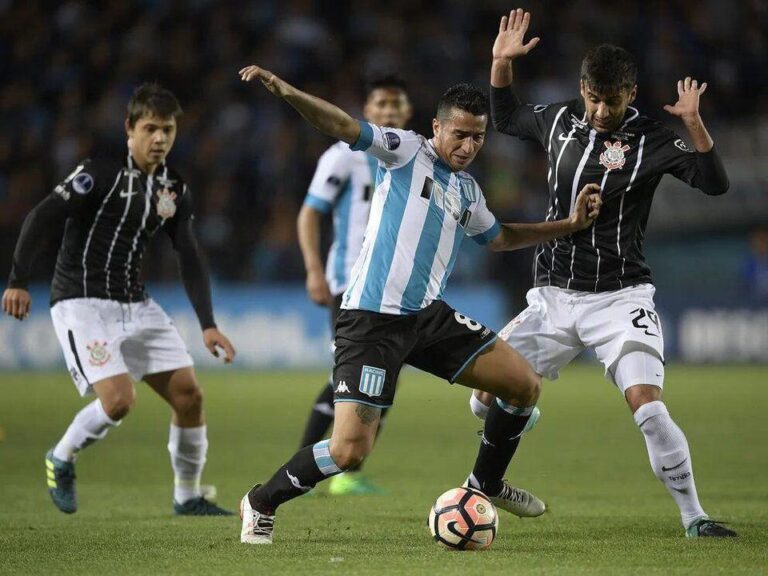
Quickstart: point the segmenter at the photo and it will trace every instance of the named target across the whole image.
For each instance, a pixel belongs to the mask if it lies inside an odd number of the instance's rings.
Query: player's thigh
[[[661,320],[655,309],[653,298],[654,288],[650,285],[641,285],[613,292],[591,296],[592,302],[582,311],[579,332],[584,343],[593,348],[599,361],[603,364],[606,375],[624,394],[629,387],[638,384],[649,384],[663,387],[664,369],[664,344]],[[624,369],[620,371],[621,385],[616,379],[618,363],[624,358],[631,355],[632,360],[624,363]]]
[[[394,400],[397,379],[405,358],[413,345],[414,333],[412,326],[414,320],[410,317],[386,315],[357,310],[341,310],[336,324],[335,357],[333,376],[334,400],[337,412],[340,405],[348,402],[361,404],[376,408],[389,408]]]
[[[577,335],[572,306],[567,300],[568,295],[559,288],[551,287],[532,288],[527,295],[528,307],[506,325],[499,333],[499,337],[526,359],[536,373],[550,380],[559,378],[559,370],[570,362],[584,350],[584,346]]]
[[[503,341],[497,339],[494,343],[481,353],[461,372],[456,380],[459,384],[486,392],[514,405],[527,406],[534,404],[537,400],[540,392],[541,378],[521,355]]]
[[[86,298],[79,298],[57,302],[51,309],[52,322],[66,362],[68,371],[81,395],[85,396],[94,392],[93,384],[129,372],[122,353],[121,347],[124,337],[119,319],[120,310],[119,304],[111,301]]]
[[[134,304],[135,324],[135,329],[125,341],[122,346],[123,356],[131,374],[137,380],[146,379],[147,375],[166,373],[193,366],[193,361],[184,342],[170,317],[166,314],[158,304],[150,298],[141,303]]]

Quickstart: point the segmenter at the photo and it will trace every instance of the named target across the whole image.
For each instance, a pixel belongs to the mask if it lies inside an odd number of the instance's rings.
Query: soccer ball
[[[495,537],[498,525],[498,517],[496,509],[485,494],[472,488],[466,487],[452,489],[439,496],[430,511],[428,522],[429,529],[435,540],[449,548],[461,550],[479,550],[489,548]]]

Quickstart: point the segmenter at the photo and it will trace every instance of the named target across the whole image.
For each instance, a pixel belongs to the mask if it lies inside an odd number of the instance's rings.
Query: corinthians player
[[[519,9],[502,18],[493,50],[491,96],[493,125],[502,133],[540,142],[547,154],[549,165],[548,180],[550,201],[546,220],[563,219],[573,212],[577,191],[586,184],[599,182],[604,206],[592,227],[538,246],[534,264],[535,286],[527,295],[529,307],[502,330],[500,336],[528,360],[537,374],[555,380],[559,370],[586,348],[593,348],[612,382],[620,389],[645,439],[651,466],[677,503],[687,537],[731,537],[737,534],[709,518],[698,501],[689,448],[683,432],[672,420],[662,398],[664,374],[663,335],[653,299],[655,289],[641,249],[653,194],[663,175],[668,173],[709,195],[724,194],[729,185],[725,170],[699,114],[699,100],[707,86],[689,78],[677,82],[678,102],[663,109],[683,122],[694,147],[693,151],[673,132],[631,106],[637,93],[635,61],[624,49],[606,44],[589,51],[581,66],[580,98],[562,103],[532,106],[520,103],[513,80],[512,61],[528,53],[540,39],[524,40],[531,14]],[[477,390],[471,400],[474,412],[481,417],[492,397]]]
[[[208,445],[201,393],[186,346],[167,314],[146,293],[140,279],[142,257],[149,239],[161,228],[168,234],[177,253],[183,284],[201,325],[205,346],[217,357],[221,348],[226,363],[233,361],[236,352],[214,322],[208,277],[192,229],[192,209],[189,189],[177,173],[164,162],[174,143],[181,108],[174,94],[154,83],[138,87],[129,102],[125,125],[128,138],[128,153],[125,157],[84,161],[47,197],[31,211],[24,223],[14,254],[10,280],[2,300],[3,310],[21,321],[28,315],[32,301],[26,288],[38,246],[66,221],[51,289],[51,316],[71,376],[81,396],[95,394],[97,398],[81,410],[45,459],[49,491],[55,505],[65,514],[77,511],[74,462],[80,450],[102,438],[126,416],[135,402],[134,381],[143,380],[170,404],[173,412],[168,446],[175,477],[173,510],[180,515],[230,515],[203,496],[200,485]]]

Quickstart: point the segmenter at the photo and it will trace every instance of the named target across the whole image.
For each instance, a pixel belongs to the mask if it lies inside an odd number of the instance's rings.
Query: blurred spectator
[[[124,151],[123,121],[127,99],[135,86],[145,80],[160,80],[177,94],[186,112],[170,161],[184,174],[193,192],[201,244],[209,256],[213,276],[220,280],[261,281],[301,280],[303,272],[295,241],[294,219],[320,153],[332,142],[310,129],[290,107],[265,94],[258,86],[240,84],[236,71],[252,61],[271,68],[290,80],[359,114],[360,88],[366,75],[396,70],[408,80],[416,114],[412,128],[428,135],[436,99],[450,84],[470,80],[486,85],[492,44],[501,14],[511,8],[508,2],[494,1],[269,0],[216,2],[212,0],[64,1],[0,1],[0,239],[0,269],[9,271],[13,243],[25,214],[82,158],[101,150]],[[662,105],[674,101],[676,80],[687,72],[710,81],[704,109],[708,122],[747,122],[768,104],[767,28],[768,10],[761,0],[733,3],[685,0],[626,3],[591,0],[567,2],[521,2],[533,12],[533,32],[543,40],[532,56],[516,65],[522,93],[529,101],[548,102],[577,96],[579,62],[588,46],[602,42],[622,43],[637,56],[640,67],[639,107],[665,121]],[[499,216],[530,220],[542,219],[546,203],[545,167],[541,150],[510,138],[500,138],[491,132],[487,147],[473,168]],[[463,278],[515,280],[514,308],[520,308],[533,256],[531,251],[496,261],[480,259]],[[156,250],[148,255],[147,272],[151,281],[171,276]],[[41,265],[40,280],[51,272]]]
[[[749,294],[759,302],[768,302],[768,230],[764,229],[758,229],[751,234],[750,251],[744,267],[744,274]]]

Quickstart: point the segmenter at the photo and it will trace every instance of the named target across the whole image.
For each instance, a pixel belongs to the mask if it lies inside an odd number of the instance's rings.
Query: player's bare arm
[[[324,100],[301,91],[270,72],[255,65],[251,65],[240,70],[239,74],[242,81],[248,82],[257,79],[271,92],[284,100],[297,110],[304,118],[318,130],[325,134],[351,144],[358,140],[360,129],[358,122],[338,107]]]
[[[492,53],[491,86],[499,88],[510,86],[513,82],[512,63],[516,58],[528,54],[538,43],[540,39],[536,36],[525,43],[525,38],[530,22],[530,13],[521,9],[511,10],[509,16],[503,16],[500,22],[499,31],[493,46]]]
[[[705,153],[710,151],[714,145],[713,141],[705,127],[699,112],[699,104],[701,95],[706,91],[707,85],[706,81],[699,85],[697,80],[687,76],[684,80],[679,80],[677,84],[678,100],[674,105],[665,105],[663,109],[672,115],[680,118],[685,126],[691,138],[693,145],[697,152]]]
[[[599,185],[592,183],[585,186],[578,195],[572,214],[567,218],[556,221],[535,223],[506,223],[502,225],[500,234],[487,245],[490,249],[496,251],[509,251],[529,247],[580,231],[591,226],[599,215],[602,204]]]
[[[297,222],[298,239],[306,271],[306,290],[311,300],[317,304],[326,306],[331,304],[333,298],[325,275],[320,249],[320,233],[322,213],[306,204],[300,210]]]

